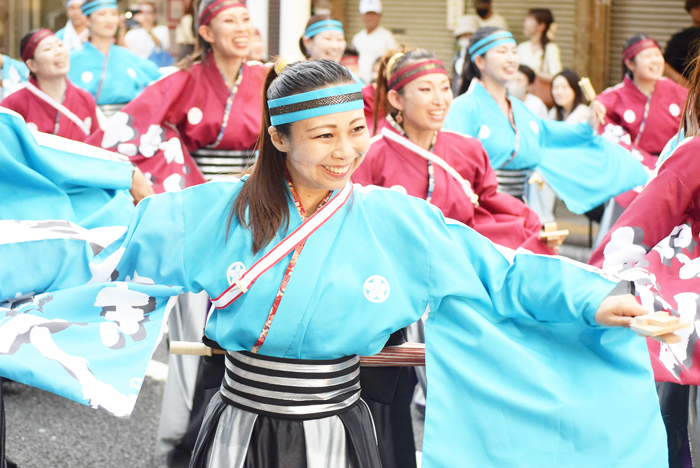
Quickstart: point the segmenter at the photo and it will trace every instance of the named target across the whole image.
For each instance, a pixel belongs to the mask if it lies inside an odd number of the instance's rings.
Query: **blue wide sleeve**
[[[442,302],[451,298],[468,298],[472,307],[492,320],[497,320],[501,317],[512,318],[528,318],[543,322],[570,322],[581,321],[588,325],[595,326],[594,316],[601,302],[616,286],[617,282],[603,277],[597,269],[559,257],[520,253],[494,244],[465,225],[449,219],[431,238],[430,311],[439,311]],[[479,293],[478,288],[483,288],[484,294]]]
[[[0,271],[0,302],[9,301],[41,293],[79,287],[89,283],[105,283],[115,281],[135,282],[148,285],[161,285],[170,287],[171,295],[190,290],[184,263],[184,228],[181,192],[150,197],[142,201],[137,207],[128,227],[117,227],[87,230],[66,221],[0,221],[0,256],[5,266]]]
[[[568,209],[577,214],[585,213],[615,196],[647,182],[648,174],[641,163],[629,151],[594,134],[589,124],[585,122],[573,125],[562,122],[539,120],[541,158],[538,169],[557,194],[565,203]]]

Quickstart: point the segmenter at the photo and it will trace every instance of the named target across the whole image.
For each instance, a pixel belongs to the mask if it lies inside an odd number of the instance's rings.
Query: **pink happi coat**
[[[195,63],[191,68],[179,71],[163,78],[147,87],[140,95],[111,118],[108,127],[92,136],[87,142],[127,155],[149,179],[156,193],[179,190],[205,182],[204,177],[189,153],[214,144],[221,130],[230,91],[210,54],[201,62]],[[252,150],[260,131],[262,116],[262,86],[267,69],[262,63],[247,61],[242,66],[242,78],[232,102],[232,106],[223,136],[215,149],[226,150]]]
[[[23,88],[5,98],[0,102],[0,106],[10,109],[22,115],[28,126],[41,132],[53,134],[76,141],[84,142],[89,137],[77,124],[50,104],[31,92],[27,88]],[[64,100],[60,103],[81,120],[92,135],[99,130],[96,112],[96,103],[91,94],[73,85],[67,78]],[[29,82],[39,89],[38,82],[32,76]]]
[[[630,150],[650,171],[654,169],[659,155],[668,141],[678,132],[681,115],[684,108],[688,90],[669,79],[663,77],[657,81],[652,96],[648,97],[640,91],[629,76],[625,76],[623,82],[602,92],[596,99],[606,107],[606,122],[600,126],[599,132]],[[614,198],[623,208],[627,207],[637,195],[637,191],[629,191]]]
[[[697,344],[700,336],[700,215],[700,137],[683,141],[673,154],[661,164],[656,173],[615,224],[592,256],[590,263],[634,282],[640,302],[650,311],[667,310],[680,317],[682,322],[692,323],[692,327],[674,332],[682,338],[680,343],[667,345],[651,339],[647,341],[656,380],[696,385],[700,385],[700,348]]]
[[[445,216],[459,221],[471,227],[495,243],[514,249],[521,247],[535,253],[550,254],[555,253],[539,239],[541,224],[538,216],[521,201],[509,195],[497,192],[497,180],[487,154],[478,140],[455,132],[439,131],[432,152],[441,158],[470,183],[473,192],[479,196],[478,207],[473,203],[458,181],[437,165],[433,163],[435,183],[431,203],[441,209]],[[365,185],[375,185],[394,189],[426,200],[429,185],[428,162],[409,148],[382,136],[381,131],[390,131],[406,141],[386,120],[382,128],[374,138],[365,159],[352,176],[353,182]]]

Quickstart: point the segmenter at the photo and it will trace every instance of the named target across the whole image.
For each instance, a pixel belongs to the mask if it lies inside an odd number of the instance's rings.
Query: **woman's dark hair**
[[[527,16],[531,16],[539,24],[544,24],[545,28],[542,33],[540,40],[541,45],[544,51],[545,47],[550,41],[548,36],[548,32],[554,20],[551,10],[547,9],[529,9]]]
[[[305,30],[309,28],[312,25],[318,22],[328,20],[336,20],[331,15],[327,14],[318,14],[312,16],[308,21],[306,25]],[[311,57],[307,50],[303,43],[303,35],[299,40],[299,48],[307,59]]]
[[[22,38],[19,45],[19,56],[21,57],[31,38],[34,34],[41,30],[41,28],[37,29],[35,29],[30,31],[25,35]],[[36,79],[36,77],[34,73],[30,71],[30,76]]]
[[[193,31],[197,39],[194,51],[174,65],[184,70],[191,68],[193,64],[206,58],[212,49],[211,44],[205,40],[198,32],[199,26],[199,16],[201,12],[215,0],[193,0],[193,4],[197,2],[197,7],[194,11],[193,16]]]
[[[504,30],[501,28],[492,26],[489,26],[478,29],[472,36],[470,40],[469,47],[465,56],[461,79],[461,84],[458,90],[457,96],[464,94],[468,90],[471,83],[474,78],[481,78],[481,74],[479,70],[471,59],[471,55],[468,50],[473,44],[495,33]]]
[[[392,107],[387,98],[388,91],[388,84],[386,76],[387,65],[390,60],[395,54],[403,52],[403,47],[398,48],[387,52],[381,59],[378,72],[376,85],[375,103],[373,111],[374,126],[372,134],[376,134],[378,122],[389,114],[396,118],[398,111]],[[406,52],[396,60],[392,66],[394,72],[419,60],[430,59],[437,59],[436,55],[424,49],[414,49]],[[403,95],[403,88],[397,92]]]
[[[582,103],[584,98],[583,93],[579,85],[580,77],[573,71],[569,69],[565,69],[553,77],[552,83],[557,77],[561,76],[566,79],[569,85],[573,90],[575,94],[572,110]],[[555,102],[554,106],[556,109],[556,121],[565,121],[564,113],[564,109]]]
[[[652,37],[646,34],[637,34],[628,38],[623,47],[623,52],[635,44],[644,40],[653,39]],[[622,76],[629,75],[630,78],[635,78],[632,72],[627,66],[622,59]],[[634,63],[636,57],[631,59]]]
[[[531,85],[535,82],[536,76],[535,72],[529,67],[526,65],[521,65],[523,64],[519,65],[519,72],[520,72],[527,76],[528,82]]]
[[[689,66],[691,76],[688,83],[688,93],[683,113],[681,119],[679,129],[685,132],[685,137],[696,137],[700,132],[700,50],[696,47],[694,56]]]
[[[252,249],[255,254],[272,241],[283,224],[288,227],[290,216],[288,206],[289,193],[285,176],[286,154],[279,151],[273,144],[267,128],[272,125],[267,106],[267,101],[328,87],[356,83],[347,68],[333,61],[324,59],[292,63],[286,66],[279,76],[275,71],[275,66],[271,68],[266,77],[263,88],[262,126],[257,146],[258,150],[258,157],[240,193],[233,204],[229,217],[227,236],[234,215],[241,225],[250,229],[253,239]],[[277,132],[286,140],[291,137],[293,123],[276,125]]]
[[[195,0],[187,0],[186,6],[183,15],[192,15],[194,18],[195,10]],[[193,23],[194,25],[194,20]]]
[[[700,7],[700,0],[686,0],[685,3],[684,7],[687,13],[690,13],[691,10],[695,8]]]

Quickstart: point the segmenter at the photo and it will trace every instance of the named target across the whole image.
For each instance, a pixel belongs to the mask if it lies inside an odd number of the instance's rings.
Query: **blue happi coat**
[[[86,228],[127,225],[133,211],[133,201],[127,190],[131,187],[133,168],[128,162],[117,160],[118,155],[95,147],[56,136],[37,132],[31,133],[23,118],[17,113],[0,107],[0,219],[46,220],[45,219],[70,221]]]
[[[428,396],[423,457],[423,467],[628,467],[657,468],[667,465],[666,441],[645,342],[628,329],[597,327],[594,313],[616,283],[585,266],[556,257],[522,254],[498,247],[463,224],[444,219],[438,210],[426,202],[388,190],[356,186],[350,200],[306,241],[260,353],[269,356],[306,359],[331,359],[354,354],[369,355],[379,352],[391,333],[419,319],[428,306],[431,311],[426,326]],[[226,228],[230,209],[244,182],[215,182],[147,198],[139,204],[127,231],[110,243],[106,237],[90,243],[90,233],[78,229],[28,226],[20,222],[0,222],[0,255],[10,267],[0,269],[0,302],[40,294],[13,309],[6,309],[0,323],[0,375],[41,386],[94,406],[125,408],[134,397],[157,337],[157,326],[171,294],[205,291],[214,298],[274,245],[253,255],[251,233],[234,218],[227,238]],[[205,334],[228,350],[250,350],[260,335],[292,254],[265,273],[238,301],[210,315]],[[89,389],[51,359],[44,358],[28,343],[3,356],[3,330],[31,329],[32,319],[45,336],[51,333],[69,355],[90,357],[89,366],[98,380],[118,393],[112,399],[94,396],[95,383],[85,376]],[[300,225],[301,219],[289,195],[289,230],[281,228],[273,244]],[[57,331],[40,321],[60,318],[73,324]],[[108,373],[119,366],[131,369],[125,383]]]
[[[2,85],[0,91],[0,100],[5,97],[21,88],[29,79],[29,71],[24,62],[13,59],[9,56],[3,55],[2,74]]]
[[[102,52],[89,42],[86,42],[81,50],[72,49],[70,53],[70,69],[68,76],[72,83],[90,92],[95,98],[98,105],[115,104],[122,104],[130,102],[149,84],[161,76],[159,69],[152,61],[139,57],[127,49],[116,45],[111,45],[107,58]],[[107,63],[105,68],[105,59]]]
[[[489,93],[478,80],[474,80],[465,94],[455,99],[449,109],[444,128],[479,138],[488,154],[493,168],[509,170],[537,169],[572,212],[580,214],[587,212],[616,195],[643,184],[647,181],[648,175],[639,161],[619,145],[615,145],[596,135],[587,122],[572,124],[541,119],[532,114],[520,100],[510,97],[517,135],[509,120]]]

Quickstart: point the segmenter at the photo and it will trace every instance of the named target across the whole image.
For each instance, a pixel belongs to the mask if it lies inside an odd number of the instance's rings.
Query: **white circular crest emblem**
[[[635,113],[633,110],[629,109],[623,113],[623,118],[627,123],[631,123],[635,122],[636,118],[637,118]]]
[[[530,121],[529,125],[530,125],[531,130],[537,135],[539,134],[539,126],[536,121],[532,120],[534,121]]]
[[[38,131],[38,125],[33,122],[27,122],[27,127],[28,127],[30,131],[34,131],[34,132]]]
[[[482,124],[479,129],[477,136],[478,139],[483,140],[488,139],[491,134],[490,128],[486,125]]]
[[[135,70],[133,68],[129,67],[126,70],[127,74],[133,79],[135,79],[137,78],[137,74]]]
[[[401,185],[395,185],[391,187],[390,188],[390,189],[399,193],[404,194],[405,194],[406,196],[407,192],[406,188]]]
[[[385,301],[390,296],[390,286],[386,279],[378,275],[372,275],[364,283],[363,288],[363,292],[365,296],[370,302],[381,303]]]
[[[92,72],[88,71],[84,71],[81,75],[80,78],[82,82],[86,84],[91,82],[93,80],[94,76]]]
[[[681,110],[678,104],[674,103],[671,103],[669,107],[669,111],[672,116],[677,117],[681,114]]]
[[[188,112],[187,116],[188,122],[192,125],[196,125],[200,123],[201,122],[203,118],[203,114],[202,110],[197,107],[192,107]]]
[[[241,262],[235,262],[228,267],[227,274],[227,280],[229,285],[231,285],[237,280],[245,273],[246,269],[245,265]]]

